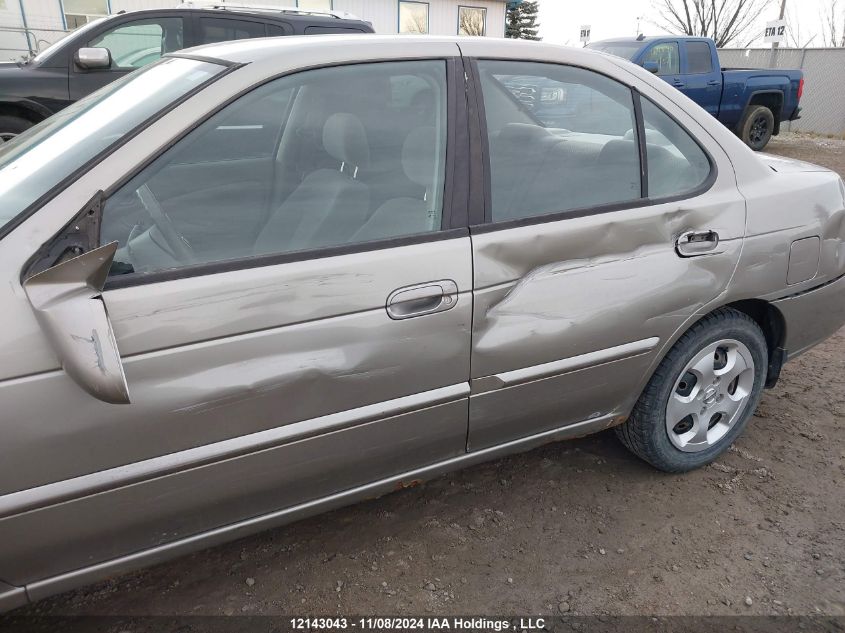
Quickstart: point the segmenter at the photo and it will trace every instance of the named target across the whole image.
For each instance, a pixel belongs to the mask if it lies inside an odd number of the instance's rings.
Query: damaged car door
[[[101,176],[83,209],[76,207],[64,232],[51,238],[33,217],[8,237],[4,257],[13,257],[28,240],[50,239],[23,270],[25,293],[11,291],[16,282],[4,282],[3,299],[19,325],[12,349],[51,350],[57,361],[0,382],[3,442],[0,463],[0,541],[4,542],[0,580],[39,595],[39,580],[187,539],[196,534],[302,504],[465,453],[471,316],[471,251],[466,229],[453,229],[452,160],[447,144],[455,102],[449,89],[460,62],[444,58],[319,67],[244,87],[232,72],[227,88],[196,107],[218,98],[221,108],[200,123],[190,122],[177,139],[147,161],[141,149],[191,109],[175,110],[69,187],[76,192]],[[89,226],[100,247],[55,265],[52,256]],[[237,130],[260,113],[262,144],[238,143]],[[50,205],[53,213],[71,198],[62,193]]]
[[[704,147],[686,128],[697,124],[678,109],[670,114],[636,90],[598,72],[559,64],[479,59],[474,67],[484,105],[490,172],[490,193],[483,223],[473,228],[475,290],[469,447],[474,450],[576,424],[586,433],[618,423],[639,395],[638,384],[654,362],[659,348],[700,308],[726,288],[736,265],[744,233],[745,205],[726,155],[712,140]],[[473,49],[483,56],[485,43],[472,43]]]

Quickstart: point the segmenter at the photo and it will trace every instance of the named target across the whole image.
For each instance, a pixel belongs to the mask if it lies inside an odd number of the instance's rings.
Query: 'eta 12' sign
[[[584,43],[588,43],[590,41],[591,25],[582,25],[580,28],[580,41]]]
[[[774,21],[767,22],[765,29],[764,42],[769,44],[776,43],[781,43],[785,41],[786,37],[786,20],[776,20]]]

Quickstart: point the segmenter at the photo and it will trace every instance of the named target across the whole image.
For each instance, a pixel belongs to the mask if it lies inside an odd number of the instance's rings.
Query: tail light
[[[804,78],[802,77],[799,82],[799,84],[797,92],[797,99],[800,100],[803,94],[804,84]]]

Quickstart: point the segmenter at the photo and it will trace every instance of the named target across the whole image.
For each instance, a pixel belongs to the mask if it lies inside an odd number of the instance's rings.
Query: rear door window
[[[267,36],[266,29],[264,23],[226,18],[214,18],[200,17],[199,22],[199,44],[206,44],[235,40],[256,38]]]
[[[630,201],[641,197],[640,163],[632,94],[627,87],[603,75],[575,67],[542,63],[481,60],[479,66],[486,118],[491,175],[493,221],[504,221]]]
[[[699,74],[710,73],[713,69],[711,52],[710,47],[706,42],[693,42],[686,43],[688,73],[693,74]]]

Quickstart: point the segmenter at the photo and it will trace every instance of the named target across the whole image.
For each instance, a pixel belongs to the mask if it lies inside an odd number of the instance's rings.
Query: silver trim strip
[[[498,389],[570,372],[614,361],[628,358],[645,353],[655,348],[659,342],[658,336],[648,338],[551,362],[478,378],[472,380],[472,396]]]
[[[170,543],[28,584],[26,588],[30,600],[36,601],[48,596],[121,573],[158,563],[187,553],[226,542],[350,504],[360,500],[371,499],[446,473],[509,454],[526,450],[551,442],[584,436],[613,426],[623,421],[625,416],[610,415],[574,424],[463,455],[296,506],[245,520],[181,539]]]
[[[469,396],[470,390],[468,383],[461,383],[312,419],[225,440],[109,469],[0,496],[0,519],[64,501],[124,486],[141,481],[210,463],[274,447],[307,438],[457,400]]]

